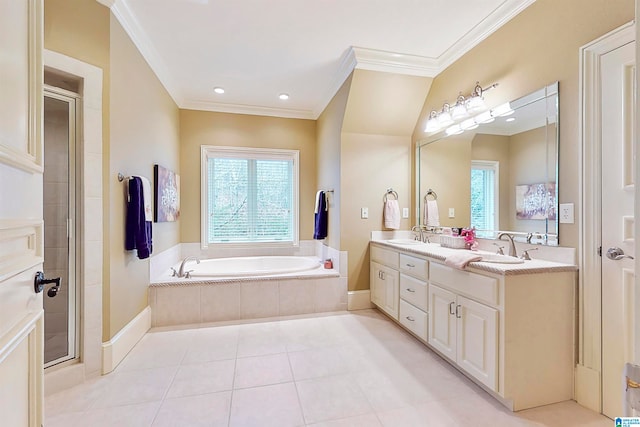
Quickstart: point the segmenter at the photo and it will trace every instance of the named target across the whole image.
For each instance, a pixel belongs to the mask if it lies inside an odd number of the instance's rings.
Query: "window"
[[[298,245],[298,166],[299,152],[295,150],[261,149],[234,147],[202,146],[201,154],[202,164],[202,247],[212,244],[253,244],[257,243],[291,245]]]
[[[473,160],[471,168],[471,226],[479,230],[478,236],[482,237],[482,230],[496,230],[499,228],[498,205],[499,162],[493,161],[479,161]]]

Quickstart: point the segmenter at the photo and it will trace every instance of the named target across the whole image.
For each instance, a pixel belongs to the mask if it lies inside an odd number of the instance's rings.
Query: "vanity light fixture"
[[[483,94],[499,85],[495,83],[483,89],[477,81],[472,93],[466,97],[460,93],[456,99],[456,103],[451,107],[450,103],[445,102],[441,110],[439,111],[434,110],[430,112],[424,132],[432,133],[444,129],[453,124],[461,121],[486,109]],[[472,129],[473,124],[467,121],[466,128],[460,124],[459,128],[464,129]],[[507,115],[510,108],[509,104],[505,104],[507,107],[501,114]],[[489,118],[483,118],[483,120],[492,120]],[[476,124],[481,122],[475,119]]]
[[[512,122],[516,120],[516,118],[514,117],[510,117],[505,120],[507,122]]]
[[[480,125],[472,118],[460,122],[460,126],[462,130],[471,130],[475,129]]]
[[[514,111],[511,107],[509,102],[506,103],[501,105],[500,105],[490,111],[494,117],[501,117],[508,116],[514,113]]]
[[[481,113],[475,117],[475,121],[480,124],[484,124],[494,122],[495,118],[491,113],[491,111],[486,111],[482,113]]]
[[[463,133],[464,130],[460,127],[462,126],[456,124],[451,126],[446,129],[446,134],[449,135],[455,135]]]
[[[225,92],[224,88],[220,87],[215,87],[214,90],[215,93],[220,94],[224,94]]]
[[[289,99],[289,95],[285,93],[281,93],[279,96],[279,99],[282,100],[287,100]]]

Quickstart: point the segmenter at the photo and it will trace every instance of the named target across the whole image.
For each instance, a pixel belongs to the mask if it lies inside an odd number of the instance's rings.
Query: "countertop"
[[[573,272],[578,270],[576,265],[561,263],[547,260],[535,259],[535,254],[531,253],[532,260],[526,260],[522,263],[517,264],[513,264],[490,262],[472,262],[464,269],[468,271],[487,272],[505,276],[510,275],[517,275],[534,274],[556,272]],[[454,249],[443,247],[436,243],[426,243],[410,244],[392,243],[388,240],[371,240],[371,243],[400,250],[407,253],[411,253],[428,257],[440,262],[444,262],[446,257],[453,254],[466,249]]]

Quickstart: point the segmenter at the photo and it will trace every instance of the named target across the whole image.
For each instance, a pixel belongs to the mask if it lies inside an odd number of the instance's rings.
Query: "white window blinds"
[[[289,150],[259,150],[243,149],[238,151],[231,149],[222,150],[218,147],[207,152],[206,166],[207,206],[206,213],[207,243],[238,243],[285,242],[297,244],[297,153]]]

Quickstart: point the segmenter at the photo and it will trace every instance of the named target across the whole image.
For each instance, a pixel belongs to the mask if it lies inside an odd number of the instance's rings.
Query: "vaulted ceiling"
[[[433,77],[535,0],[181,0],[98,0],[110,8],[180,108],[286,117],[316,119],[354,68],[418,76]],[[224,94],[215,93],[213,88],[224,88]],[[280,99],[279,94],[288,94],[289,100]]]

